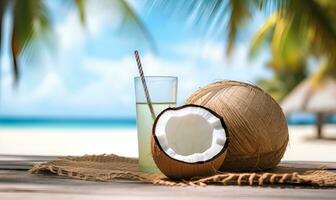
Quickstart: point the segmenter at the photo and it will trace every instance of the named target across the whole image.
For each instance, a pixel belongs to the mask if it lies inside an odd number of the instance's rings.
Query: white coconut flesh
[[[154,127],[154,134],[162,150],[170,157],[176,160],[188,163],[207,162],[225,150],[226,146],[225,146],[227,138],[226,133],[220,118],[205,108],[196,106],[186,106],[178,109],[170,109],[163,111],[158,118]]]

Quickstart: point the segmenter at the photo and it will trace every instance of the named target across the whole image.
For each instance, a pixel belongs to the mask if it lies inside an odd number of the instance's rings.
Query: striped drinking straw
[[[155,120],[156,117],[155,116],[154,110],[152,105],[150,97],[147,86],[145,78],[142,67],[138,51],[137,50],[134,52],[138,68],[138,69],[143,86],[145,94],[147,101],[147,103],[149,107],[153,120]]]

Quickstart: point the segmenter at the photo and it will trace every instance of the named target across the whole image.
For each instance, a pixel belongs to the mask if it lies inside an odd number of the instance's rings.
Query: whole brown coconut
[[[187,101],[188,104],[197,104],[208,108],[214,111],[218,114],[222,116],[226,124],[230,137],[230,141],[227,154],[220,170],[248,171],[252,171],[268,169],[275,167],[280,161],[284,154],[289,140],[287,121],[280,107],[274,99],[257,86],[251,84],[240,82],[227,80],[213,83],[195,92]]]

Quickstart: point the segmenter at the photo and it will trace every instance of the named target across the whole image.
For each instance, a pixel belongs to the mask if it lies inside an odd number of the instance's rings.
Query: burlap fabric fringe
[[[159,174],[152,174],[140,172],[138,169],[138,159],[122,157],[115,155],[87,155],[80,157],[64,157],[57,160],[53,160],[45,163],[35,165],[29,172],[35,174],[41,173],[41,174],[50,172],[58,175],[76,179],[96,181],[112,181],[118,179],[138,181],[160,185],[173,186],[203,186],[211,184],[222,185],[303,185],[307,185],[319,187],[336,187],[336,173],[324,170],[314,170],[284,167],[279,167],[271,171],[256,173],[242,173],[220,172],[216,175],[208,177],[196,178],[190,180],[180,181],[170,180],[164,176]]]

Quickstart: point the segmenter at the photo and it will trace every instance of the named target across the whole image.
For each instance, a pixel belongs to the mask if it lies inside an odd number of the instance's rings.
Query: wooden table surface
[[[107,199],[125,199],[129,200],[136,199],[174,199],[178,198],[185,199],[191,199],[195,200],[200,199],[204,200],[209,199],[281,199],[336,199],[336,189],[320,189],[309,187],[288,187],[274,186],[270,187],[248,186],[220,186],[194,187],[177,187],[159,186],[135,182],[120,181],[110,182],[99,182],[75,180],[52,175],[31,175],[26,170],[4,169],[0,169],[0,200],[15,199],[33,200],[46,199],[62,199],[66,200],[71,199],[77,200],[78,199],[102,200]],[[336,163],[325,163],[289,162],[288,164],[302,167],[303,166],[315,167],[321,165],[327,165],[330,170],[336,171]]]

